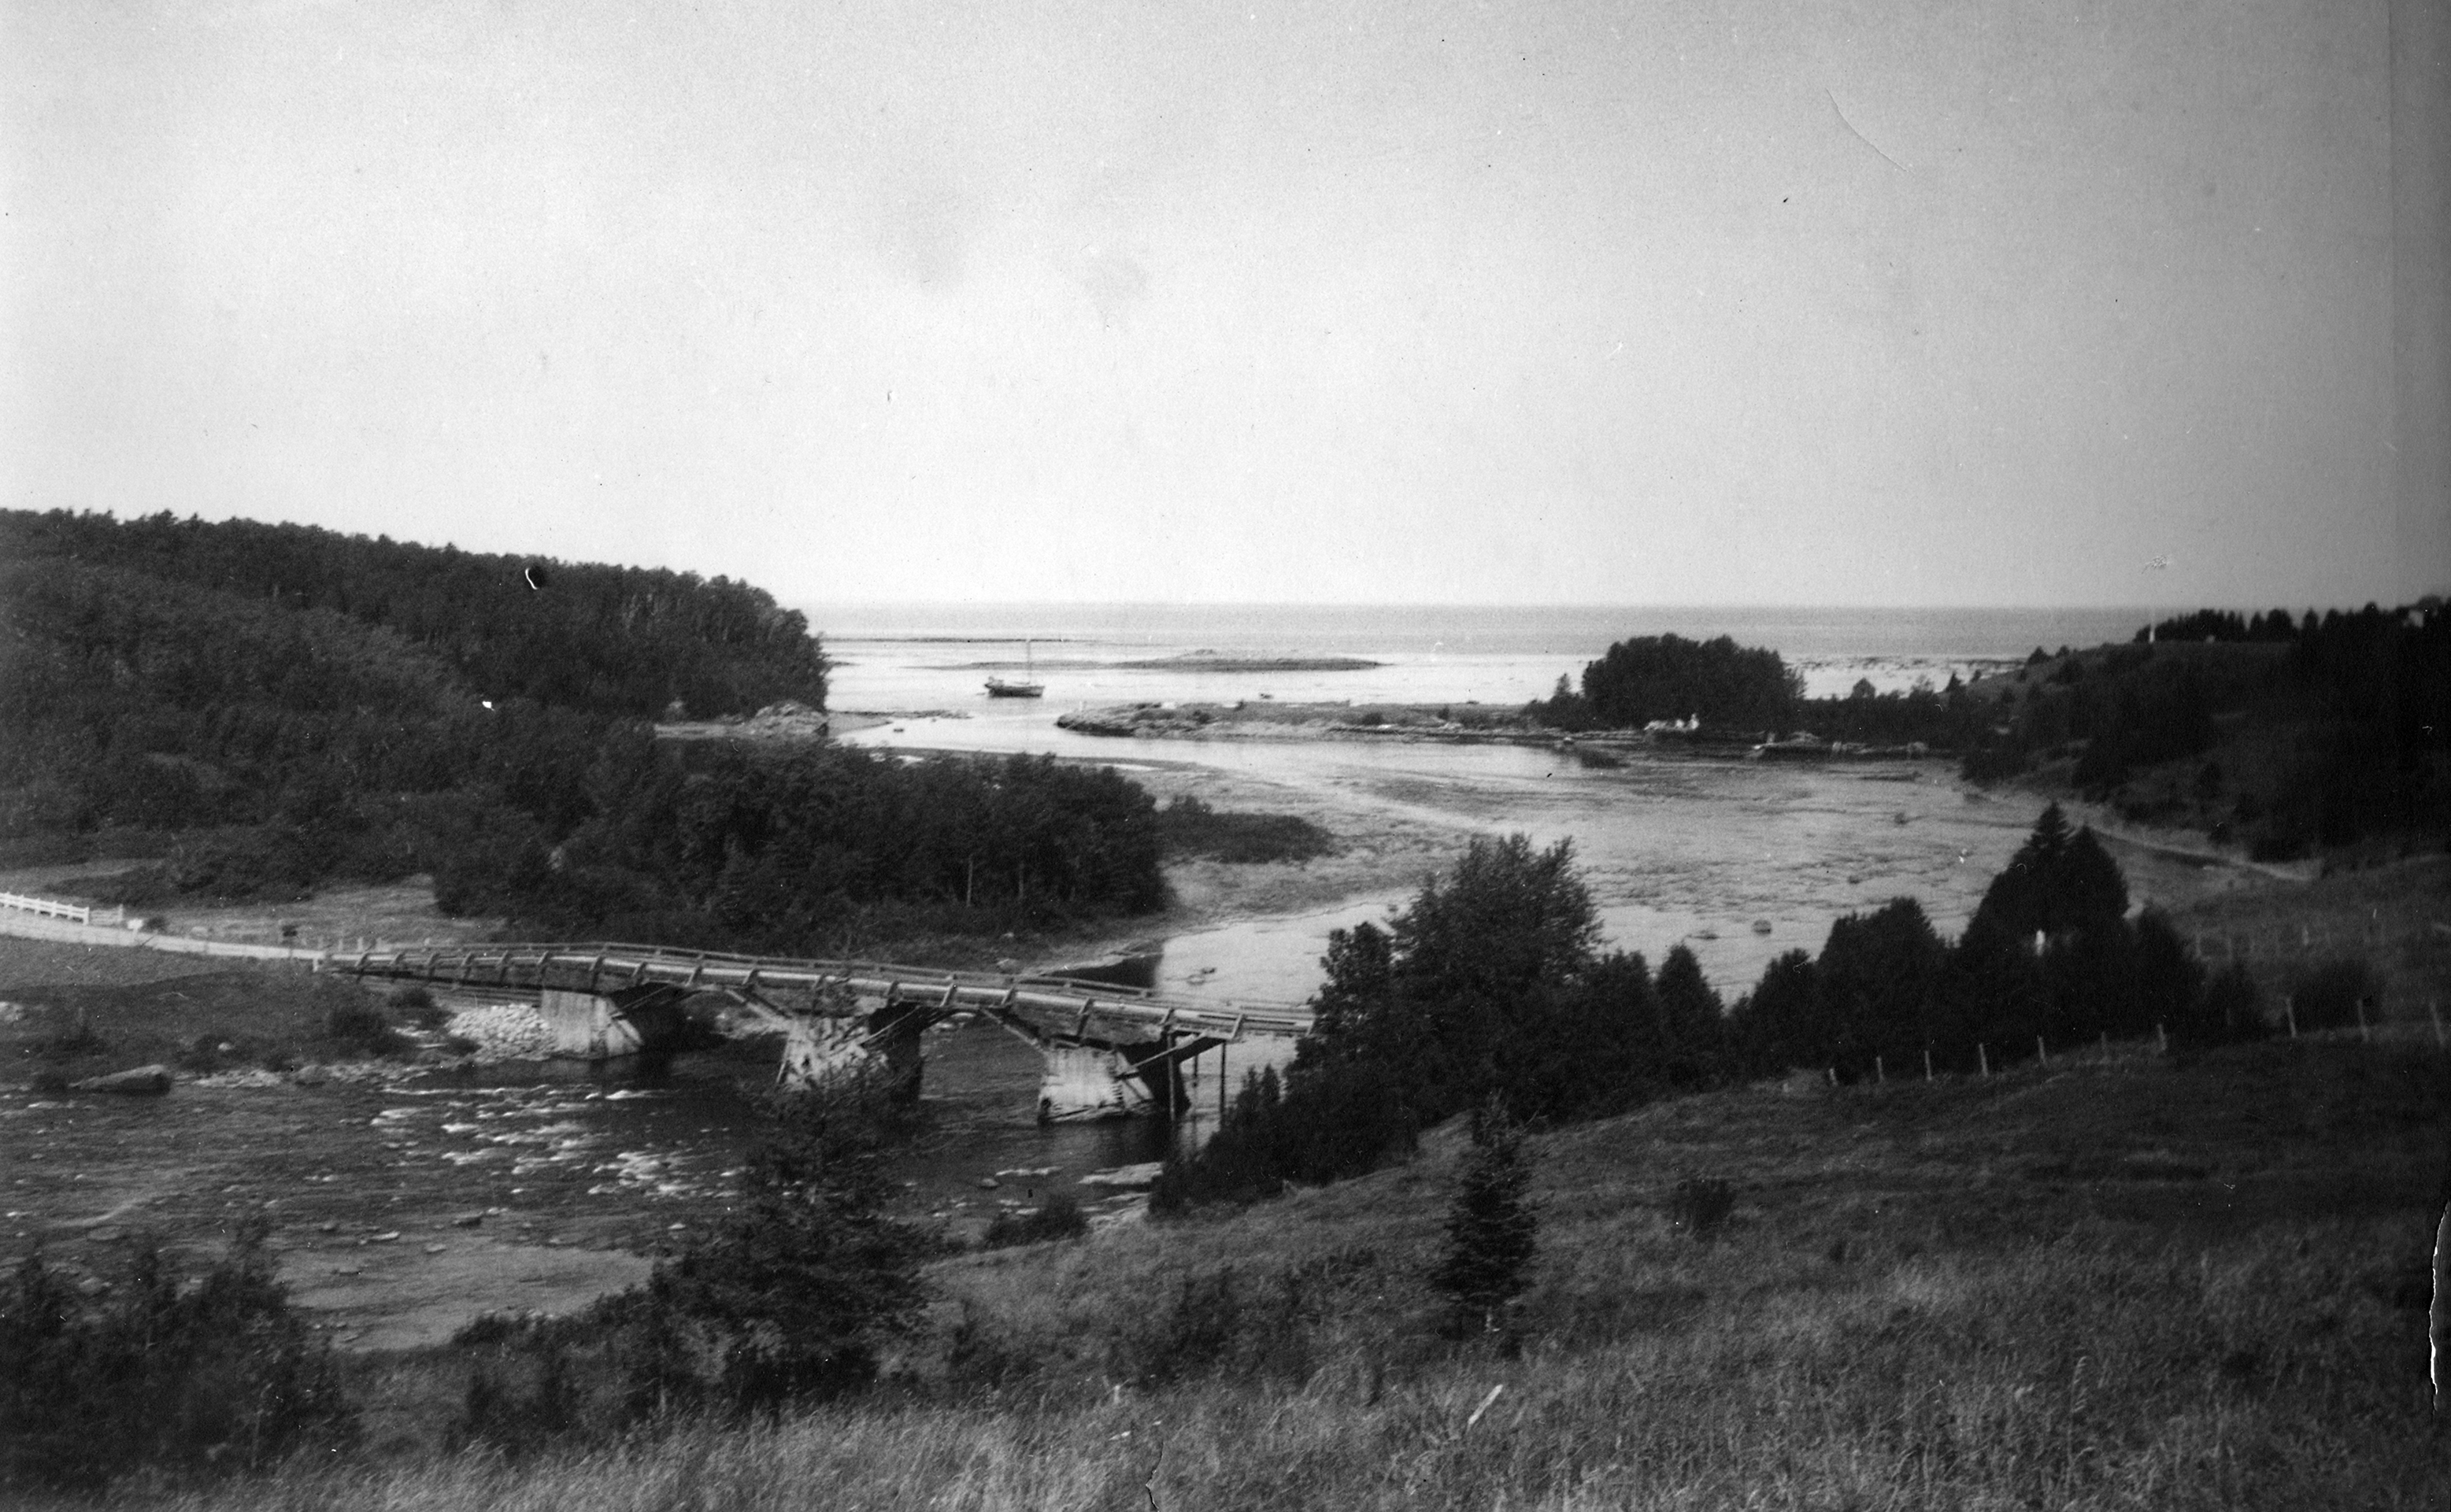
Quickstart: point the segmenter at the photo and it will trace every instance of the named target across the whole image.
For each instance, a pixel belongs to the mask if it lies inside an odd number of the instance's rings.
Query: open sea
[[[1167,604],[1104,605],[861,604],[799,606],[836,664],[830,703],[836,709],[902,712],[943,708],[978,713],[986,676],[1018,679],[1026,667],[1046,687],[1045,720],[1076,708],[1116,702],[1278,700],[1516,705],[1549,694],[1561,675],[1573,681],[1616,640],[1663,632],[1777,649],[1815,696],[1843,693],[1863,678],[1884,692],[2021,660],[2034,649],[2126,640],[2156,614],[2151,609],[1946,610],[1539,608]],[[1260,659],[1345,659],[1379,663],[1363,669],[1221,672],[1122,664],[1173,661],[1197,655]]]

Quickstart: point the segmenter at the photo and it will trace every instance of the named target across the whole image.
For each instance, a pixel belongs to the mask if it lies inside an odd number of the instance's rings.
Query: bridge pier
[[[1122,1051],[1108,1047],[1043,1041],[1037,1046],[1044,1060],[1037,1113],[1041,1122],[1092,1121],[1127,1116],[1148,1105],[1147,1091],[1132,1074]]]
[[[655,1053],[675,1045],[681,1037],[686,1018],[681,1005],[684,995],[666,985],[649,985],[605,993],[570,990],[545,986],[540,991],[539,1012],[551,1036],[553,1056],[598,1061],[624,1056]]]
[[[881,1008],[867,1015],[842,1016],[798,1013],[790,1016],[778,1082],[791,1090],[816,1091],[859,1077],[881,1076],[898,1098],[913,1101],[919,1095],[923,1067],[920,1037],[928,1018],[925,1012]]]

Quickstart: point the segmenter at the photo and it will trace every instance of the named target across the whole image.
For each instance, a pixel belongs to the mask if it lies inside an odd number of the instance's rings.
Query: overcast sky
[[[2383,0],[2164,0],[2122,6],[1725,0],[1616,5],[672,4],[47,2],[2,9],[0,502],[297,520],[403,538],[742,575],[794,602],[911,598],[1865,604],[2363,603],[2446,586],[2451,568],[2393,446],[2406,384],[2408,266],[2393,267],[2393,19]]]

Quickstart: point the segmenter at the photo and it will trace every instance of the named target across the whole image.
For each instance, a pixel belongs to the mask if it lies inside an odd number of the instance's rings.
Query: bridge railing
[[[1197,998],[1130,987],[1055,977],[979,973],[860,960],[794,960],[620,943],[540,943],[416,947],[326,955],[330,967],[359,976],[408,979],[471,987],[559,989],[597,992],[658,984],[698,990],[777,988],[837,992],[952,1011],[1032,1010],[1127,1021],[1167,1029],[1222,1035],[1300,1036],[1310,1029],[1311,1015],[1298,1004]]]

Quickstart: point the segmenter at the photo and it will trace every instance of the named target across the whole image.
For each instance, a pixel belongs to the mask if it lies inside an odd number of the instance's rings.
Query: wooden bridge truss
[[[1194,998],[1069,978],[951,971],[856,960],[788,960],[635,944],[559,943],[437,946],[329,954],[324,964],[357,977],[413,981],[492,996],[535,996],[562,1054],[602,1057],[653,1047],[682,1020],[679,1005],[694,994],[720,994],[785,1032],[780,1081],[809,1087],[859,1069],[880,1066],[915,1095],[920,1073],[919,1036],[929,1025],[964,1013],[984,1016],[1031,1043],[1044,1058],[1039,1115],[1052,1120],[1188,1112],[1179,1069],[1193,1057],[1250,1037],[1296,1037],[1310,1028],[1311,1014],[1296,1005]]]

